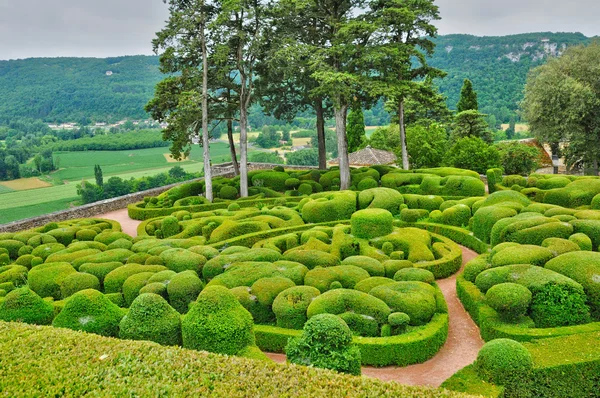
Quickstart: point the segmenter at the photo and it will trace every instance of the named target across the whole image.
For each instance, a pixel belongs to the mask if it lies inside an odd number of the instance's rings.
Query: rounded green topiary
[[[488,342],[482,347],[478,354],[475,366],[478,373],[484,380],[501,385],[527,377],[533,366],[533,361],[531,355],[523,345],[511,339],[497,339]]]
[[[351,234],[359,238],[370,239],[390,234],[393,229],[393,216],[389,211],[382,209],[367,209],[363,210],[360,210],[351,215]]]
[[[210,286],[200,293],[196,302],[192,303],[189,312],[183,317],[182,328],[183,346],[187,348],[231,355],[235,355],[247,347],[255,344],[252,315],[239,303],[235,297],[227,288],[220,286]]]
[[[528,288],[522,285],[511,283],[501,283],[490,288],[486,294],[486,303],[500,314],[501,317],[506,321],[511,322],[515,321],[521,316],[525,314],[532,300],[532,294]]]
[[[180,272],[188,270],[192,270],[201,273],[203,265],[207,262],[207,259],[203,256],[185,249],[178,248],[174,248],[163,251],[159,256],[164,262],[164,264],[167,268],[176,272]]]
[[[224,185],[220,188],[219,193],[219,198],[229,200],[234,200],[238,197],[238,192],[237,188],[229,185]]]
[[[136,297],[140,294],[140,290],[147,284],[149,279],[154,275],[154,272],[142,272],[134,274],[128,277],[123,284],[122,289],[123,295],[127,306],[130,306]]]
[[[240,207],[238,203],[232,203],[228,205],[227,210],[231,212],[238,211],[240,210]]]
[[[572,286],[553,283],[547,283],[540,288],[534,295],[531,304],[530,315],[537,327],[544,328],[549,328],[582,324],[590,322],[590,310],[586,303],[586,296]]]
[[[328,314],[320,314],[308,320],[305,325],[301,337],[289,341],[285,349],[288,360],[292,363],[334,370],[345,373],[359,375],[361,371],[360,352],[357,347],[352,345],[352,333],[347,324],[339,316]]]
[[[320,295],[319,289],[309,286],[295,286],[287,289],[278,294],[272,305],[272,309],[276,317],[278,327],[293,329],[302,329],[307,319],[306,311],[313,299]]]
[[[81,229],[76,232],[76,238],[80,241],[94,241],[94,239],[98,234],[97,232],[92,229]]]
[[[88,289],[76,293],[70,297],[66,299],[62,311],[57,315],[52,324],[55,327],[61,327],[98,334],[103,336],[118,337],[119,324],[123,316],[122,310],[98,290]]]
[[[61,285],[63,280],[68,276],[77,272],[69,263],[63,262],[57,263],[46,263],[35,266],[28,272],[28,283],[31,289],[43,298],[48,297],[52,297],[56,300],[60,300],[62,298],[61,293]]]
[[[380,333],[379,323],[376,320],[369,316],[353,313],[355,312],[346,312],[339,315],[339,316],[348,326],[354,335],[368,337],[379,337]]]
[[[125,249],[129,250],[132,246],[133,243],[130,240],[121,238],[111,243],[107,246],[107,250],[118,249]]]
[[[401,334],[405,332],[407,327],[410,323],[410,317],[408,314],[401,312],[393,312],[388,317],[388,323],[391,328],[391,335],[397,335]]]
[[[301,181],[297,178],[289,178],[285,180],[284,184],[286,189],[295,189],[300,185]]]
[[[298,189],[298,193],[301,195],[310,195],[313,193],[313,189],[311,185],[306,183],[303,183],[299,185]]]
[[[259,303],[264,306],[271,307],[275,299],[282,291],[295,286],[295,284],[291,279],[279,276],[262,278],[253,283],[251,287],[252,294],[256,296]]]
[[[150,293],[145,293],[139,295],[133,302],[128,313],[124,316],[119,325],[119,338],[138,340],[149,340],[164,345],[181,345],[181,325],[180,316],[178,312],[170,306],[164,298],[156,294]]]
[[[175,235],[179,234],[181,230],[179,223],[176,217],[168,216],[163,219],[160,228],[162,232],[164,238],[168,238]]]
[[[586,234],[582,233],[575,233],[569,237],[569,241],[570,241],[577,244],[582,251],[592,251],[593,249],[593,245],[592,241]]]
[[[359,191],[363,191],[369,189],[376,188],[379,186],[378,182],[374,179],[370,177],[368,177],[363,179],[358,183],[357,188]]]
[[[29,255],[32,253],[34,247],[26,245],[20,248],[18,252],[18,256]]]
[[[435,282],[435,278],[434,274],[430,271],[425,269],[415,268],[405,268],[397,271],[393,278],[396,281],[418,281],[430,284]]]
[[[51,303],[43,299],[38,295],[27,287],[23,287],[12,290],[8,293],[0,304],[0,320],[10,322],[21,322],[40,325],[50,325],[54,316],[54,309]]]
[[[180,313],[184,314],[188,312],[188,307],[191,302],[195,301],[202,290],[204,286],[203,282],[194,271],[184,271],[172,277],[167,287],[170,305]]]
[[[95,276],[91,274],[87,273],[78,272],[69,275],[63,279],[60,285],[61,294],[62,298],[66,298],[81,290],[91,289],[100,290],[100,284],[99,279]]]

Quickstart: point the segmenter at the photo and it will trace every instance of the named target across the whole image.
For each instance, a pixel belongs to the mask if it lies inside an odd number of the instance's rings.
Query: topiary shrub
[[[311,185],[306,183],[302,183],[304,184],[300,184],[298,188],[298,193],[301,195],[310,195],[313,193],[313,189]]]
[[[239,211],[241,209],[238,203],[232,203],[228,205],[227,210],[231,212]]]
[[[387,235],[391,233],[393,229],[393,216],[389,211],[382,209],[366,209],[355,212],[351,217],[351,234],[359,238],[370,239]]]
[[[533,361],[531,355],[523,345],[511,339],[496,339],[486,343],[479,351],[475,365],[478,374],[486,381],[501,385],[522,379],[526,379],[528,374],[533,369]]]
[[[81,229],[76,232],[76,239],[80,241],[94,241],[94,239],[98,234],[95,230],[89,229]]]
[[[340,220],[348,220],[356,210],[356,193],[351,191],[343,191],[339,192],[332,192],[312,195],[311,199],[315,199],[305,203],[302,207],[301,211],[304,221],[310,223],[317,223]]]
[[[77,292],[82,290],[91,289],[100,290],[100,283],[99,279],[95,276],[89,273],[77,272],[69,275],[63,279],[60,285],[60,289],[62,298],[66,298]]]
[[[342,288],[353,289],[357,283],[370,277],[369,273],[362,268],[352,265],[343,265],[324,268],[320,267],[315,268],[307,272],[304,278],[304,285],[311,286],[317,288],[319,291],[324,292],[330,289],[331,284],[336,281],[340,283]]]
[[[119,325],[119,337],[124,339],[139,340],[149,340],[164,345],[181,345],[182,341],[181,334],[181,322],[179,313],[169,305],[165,299],[157,294],[149,293],[145,293],[139,295],[132,303],[128,313],[124,316]]]
[[[377,260],[371,257],[365,256],[351,256],[346,258],[342,261],[342,265],[353,265],[363,269],[368,272],[370,276],[385,276],[385,267]]]
[[[163,219],[161,225],[161,230],[164,238],[168,238],[175,235],[179,234],[181,230],[179,223],[176,217],[168,216]]]
[[[361,360],[359,348],[352,345],[352,334],[350,328],[340,317],[329,314],[320,314],[308,320],[304,327],[301,337],[290,340],[285,349],[288,360],[292,363],[308,366],[334,370],[339,372],[360,375],[361,371]]]
[[[357,188],[359,191],[363,191],[369,189],[376,188],[380,185],[379,184],[376,180],[370,177],[366,177],[368,178],[364,178],[358,183]]]
[[[261,278],[252,284],[251,288],[252,294],[256,296],[258,303],[266,307],[271,307],[275,299],[282,291],[295,286],[295,284],[291,279],[280,276],[275,276],[273,277]]]
[[[354,335],[368,337],[378,337],[380,334],[380,330],[378,322],[376,320],[369,316],[354,313],[350,311],[340,314],[339,316],[348,326]]]
[[[425,269],[415,268],[403,268],[396,272],[393,278],[396,281],[417,281],[426,283],[430,284],[435,282],[435,277],[433,273]]]
[[[424,209],[410,209],[406,208],[401,210],[400,215],[401,220],[405,222],[412,223],[416,222],[429,216],[429,211]]]
[[[18,258],[19,256],[18,251],[25,245],[23,242],[16,240],[11,239],[8,239],[4,240],[0,240],[0,248],[5,248],[8,252],[9,257],[14,260]]]
[[[119,262],[108,262],[106,263],[87,263],[83,264],[79,267],[79,271],[83,273],[87,273],[93,275],[97,277],[100,283],[101,288],[103,289],[104,281],[105,277],[112,271],[118,268],[123,266],[123,264]]]
[[[576,325],[590,322],[590,313],[589,308],[586,304],[586,296],[576,289],[571,286],[554,283],[547,283],[538,290],[533,297],[531,305],[530,315],[537,327],[546,328]]]
[[[182,318],[182,328],[183,346],[187,348],[231,355],[235,355],[247,347],[255,344],[253,329],[252,315],[242,306],[228,289],[221,286],[210,286],[200,293],[196,302],[191,305],[189,312]]]
[[[498,312],[502,319],[508,322],[514,322],[520,317],[526,313],[532,300],[532,293],[524,286],[513,283],[501,283],[490,288],[486,294],[486,303],[491,307]]]
[[[39,295],[44,298],[47,297],[52,297],[56,300],[60,300],[62,298],[61,293],[61,284],[66,277],[77,272],[69,263],[62,262],[60,263],[47,263],[36,266],[31,269],[28,274],[28,283],[30,288]]]
[[[117,337],[119,330],[119,324],[123,316],[123,313],[120,308],[99,291],[91,289],[87,289],[76,293],[65,300],[64,306],[62,310],[56,317],[52,323],[53,327],[61,327],[98,334],[104,336]]]
[[[287,289],[278,294],[272,305],[272,309],[275,315],[277,326],[290,329],[302,329],[305,323],[308,319],[306,313],[309,305],[320,293],[318,289],[310,286],[295,286]]]
[[[582,233],[575,233],[569,237],[569,241],[576,243],[579,247],[581,251],[592,251],[593,249],[593,244],[591,240],[586,234]]]
[[[400,214],[400,206],[404,204],[404,198],[397,190],[389,188],[381,187],[361,191],[358,196],[359,208],[361,209],[374,208],[378,208],[387,210],[394,215]]]
[[[54,309],[51,303],[43,299],[33,291],[26,287],[21,287],[8,292],[0,303],[0,320],[8,322],[22,322],[30,324],[45,325],[51,324],[54,316]]]
[[[307,316],[311,318],[316,315],[324,313],[339,315],[349,311],[374,318],[380,324],[386,323],[388,315],[391,313],[390,308],[381,300],[371,295],[354,290],[346,289],[330,290],[318,296],[312,301],[307,310]]]
[[[123,284],[122,288],[123,296],[126,302],[126,306],[130,306],[133,301],[139,294],[141,289],[147,284],[149,279],[154,275],[154,272],[141,272],[135,274],[128,277]]]
[[[293,251],[286,252],[282,259],[285,260],[300,263],[304,265],[309,269],[312,269],[318,266],[325,267],[332,267],[338,265],[340,262],[339,258],[329,253],[319,251],[311,250],[291,250]]]
[[[410,317],[408,314],[401,312],[393,312],[388,317],[388,323],[391,328],[391,335],[398,335],[404,333],[410,323]]]
[[[234,200],[238,197],[238,192],[237,188],[229,185],[224,185],[220,188],[219,193],[219,198],[227,200]]]
[[[194,271],[184,271],[173,276],[167,285],[167,289],[170,305],[180,313],[184,314],[188,312],[188,308],[190,303],[196,300],[204,286],[203,282]]]
[[[431,285],[422,282],[408,281],[403,281],[379,286],[370,291],[370,295],[376,297],[388,305],[392,312],[403,312],[409,315],[412,325],[416,326],[425,324],[430,321],[437,309],[435,290]]]
[[[203,265],[207,262],[207,259],[203,256],[185,249],[175,248],[163,251],[159,256],[163,261],[167,268],[176,272],[180,272],[188,270],[192,270],[201,273]]]

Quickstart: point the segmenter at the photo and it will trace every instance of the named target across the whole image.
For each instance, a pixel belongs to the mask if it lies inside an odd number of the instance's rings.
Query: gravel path
[[[385,381],[394,381],[408,385],[420,385],[437,387],[445,380],[464,367],[472,363],[476,358],[479,350],[483,344],[478,328],[464,309],[456,294],[456,276],[454,275],[448,278],[436,281],[443,293],[449,308],[449,334],[446,343],[434,357],[426,362],[404,367],[384,367],[380,368],[368,367],[363,367],[362,372],[364,376],[373,377]],[[103,214],[95,217],[110,219],[120,222],[124,232],[132,236],[137,236],[137,226],[142,222],[128,218],[127,208]],[[463,265],[478,255],[476,252],[461,246],[463,253]],[[276,362],[285,362],[285,355],[281,354],[268,353],[267,355]]]

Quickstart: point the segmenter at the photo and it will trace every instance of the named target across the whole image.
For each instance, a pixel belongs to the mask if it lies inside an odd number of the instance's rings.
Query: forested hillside
[[[152,96],[155,84],[163,78],[158,69],[158,58],[151,56],[126,56],[103,59],[85,58],[52,58],[0,61],[0,124],[15,118],[41,119],[47,122],[76,121],[109,121],[148,118],[143,107]],[[465,35],[455,35],[441,36],[435,40],[437,47],[430,64],[446,71],[449,76],[437,82],[441,90],[448,98],[449,108],[454,109],[458,100],[460,89],[465,78],[471,79],[478,94],[481,111],[495,116],[498,122],[508,122],[515,112],[521,99],[527,73],[531,68],[542,63],[550,56],[559,55],[567,46],[585,43],[591,40],[579,33],[532,33],[500,37],[480,37]],[[375,109],[365,112],[366,125],[383,123],[385,118],[381,102]],[[262,115],[258,107],[254,107],[250,122],[257,128],[273,121]]]
[[[531,33],[498,37],[480,37],[468,35],[448,35],[438,37],[435,41],[437,45],[435,54],[429,63],[449,73],[447,77],[436,82],[448,99],[448,104],[451,109],[456,109],[463,80],[467,78],[471,80],[476,91],[477,91],[480,111],[495,116],[498,122],[507,123],[518,108],[518,102],[522,100],[527,74],[530,69],[545,62],[548,57],[561,55],[566,47],[589,42],[590,39],[579,33]]]

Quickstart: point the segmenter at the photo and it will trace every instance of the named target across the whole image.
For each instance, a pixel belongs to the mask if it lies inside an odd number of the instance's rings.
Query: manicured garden
[[[597,345],[600,333],[600,204],[600,179],[534,175],[528,177],[502,176],[492,169],[488,173],[491,195],[477,174],[467,170],[444,168],[405,171],[385,166],[352,170],[352,190],[339,191],[339,171],[287,171],[283,169],[249,172],[250,197],[238,199],[239,179],[215,178],[213,188],[217,198],[210,204],[202,196],[203,182],[188,183],[128,207],[130,218],[142,220],[135,238],[123,233],[118,222],[100,219],[82,219],[50,224],[27,231],[0,234],[0,320],[52,326],[128,340],[148,340],[163,345],[269,361],[263,352],[285,353],[289,362],[359,375],[363,366],[402,366],[423,362],[435,356],[447,339],[449,322],[447,303],[436,281],[457,274],[457,294],[487,342],[474,365],[463,369],[444,384],[447,389],[491,396],[588,396],[599,388]],[[32,329],[2,324],[9,336],[33,333],[60,340],[54,329]],[[462,244],[481,254],[462,269]],[[145,350],[143,343],[110,343],[126,349]],[[553,344],[562,355],[550,354]]]

